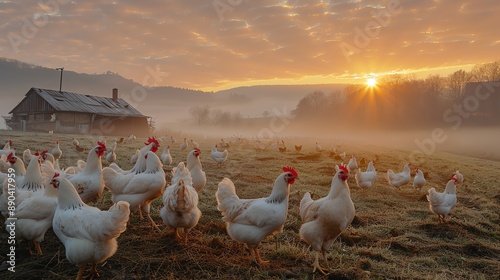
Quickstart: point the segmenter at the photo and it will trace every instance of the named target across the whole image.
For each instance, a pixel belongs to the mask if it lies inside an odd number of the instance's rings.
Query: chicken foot
[[[40,254],[40,256],[43,255],[42,250],[40,246],[40,243],[35,241],[33,241],[35,248],[39,256]]]
[[[189,230],[186,230],[184,227],[183,234],[180,234],[180,232],[178,228],[176,228],[175,231],[175,238],[180,241],[184,241],[182,242],[187,243],[188,238],[187,238]]]
[[[93,279],[95,277],[99,278],[100,276],[98,270],[96,268],[97,264],[93,264],[91,270],[90,268],[89,279]]]
[[[329,272],[331,270],[328,268],[324,268],[320,266],[319,261],[319,252],[316,252],[315,256],[315,260],[313,264],[312,263],[313,269],[313,273],[317,270],[319,270],[323,275],[327,275],[327,273],[325,271]],[[327,261],[327,260],[325,252],[323,250],[323,257],[325,261],[326,263]]]
[[[154,228],[152,229],[156,229],[161,232],[161,230],[159,228],[150,216],[149,213],[146,213],[146,216],[150,222],[152,227]],[[139,211],[140,213],[142,212],[140,211]]]
[[[261,258],[259,253],[257,247],[253,247],[253,248],[248,245],[247,246],[250,251],[253,261],[254,261],[258,264],[270,263],[269,262],[268,260],[264,260]]]
[[[175,228],[175,237],[177,240],[181,240],[182,238],[179,233],[179,229],[177,228]]]
[[[87,276],[83,277],[83,275],[85,271],[85,266],[81,266],[79,269],[79,271],[76,280],[87,279],[94,279],[94,277],[100,277],[100,276],[96,268],[96,264],[93,264],[91,270],[90,268],[89,273]]]

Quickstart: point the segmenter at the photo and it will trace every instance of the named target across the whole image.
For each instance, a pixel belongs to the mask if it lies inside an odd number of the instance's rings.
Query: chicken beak
[[[295,180],[298,180],[299,178],[295,176],[291,175],[293,176],[289,177],[287,182],[290,184],[294,184]]]

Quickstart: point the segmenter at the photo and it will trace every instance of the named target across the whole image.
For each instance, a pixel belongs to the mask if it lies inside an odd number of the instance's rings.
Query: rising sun
[[[376,86],[377,82],[375,78],[368,78],[366,82],[369,87],[373,87]]]

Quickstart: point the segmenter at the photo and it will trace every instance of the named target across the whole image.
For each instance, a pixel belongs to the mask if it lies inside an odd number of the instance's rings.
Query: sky
[[[461,0],[332,0],[328,1],[306,0],[172,0],[140,1],[136,0],[88,1],[50,0],[30,1],[0,0],[0,56],[46,67],[63,67],[67,70],[90,74],[111,71],[147,86],[171,86],[212,91],[247,85],[264,84],[310,84],[353,83],[364,81],[368,76],[392,73],[414,73],[419,77],[435,74],[446,75],[460,69],[469,70],[473,65],[496,61],[500,58],[500,32],[498,28],[500,8],[496,0],[465,1]]]

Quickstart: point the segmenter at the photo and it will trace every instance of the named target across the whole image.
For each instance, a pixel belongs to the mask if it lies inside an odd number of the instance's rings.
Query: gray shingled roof
[[[70,92],[36,88],[31,88],[44,99],[57,111],[81,112],[92,113],[109,116],[127,116],[146,117],[120,97],[117,101],[113,101],[112,98],[79,94]]]

